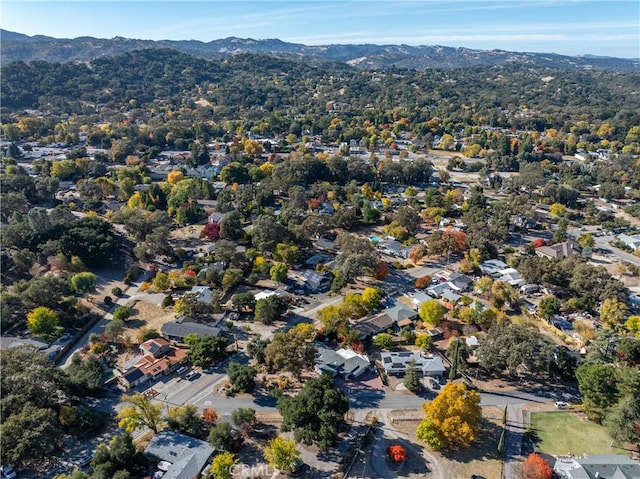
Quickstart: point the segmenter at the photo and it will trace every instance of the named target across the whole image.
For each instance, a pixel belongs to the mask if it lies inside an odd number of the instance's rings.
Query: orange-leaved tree
[[[552,470],[548,463],[539,455],[535,453],[531,453],[523,464],[523,479],[552,479]]]
[[[476,440],[479,430],[479,425],[481,417],[480,396],[477,392],[468,390],[463,384],[459,385],[452,383],[448,383],[433,401],[422,405],[425,412],[425,417],[418,427],[416,432],[417,438],[427,443],[433,450],[461,448],[469,447]]]
[[[388,447],[386,451],[387,455],[393,462],[397,463],[402,462],[407,458],[407,454],[405,449],[403,446],[395,444]]]

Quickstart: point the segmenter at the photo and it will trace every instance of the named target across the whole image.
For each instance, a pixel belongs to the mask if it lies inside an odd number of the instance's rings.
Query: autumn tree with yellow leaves
[[[467,448],[476,440],[479,430],[479,425],[481,417],[480,396],[477,392],[468,390],[465,385],[459,385],[449,382],[432,402],[422,404],[425,412],[425,417],[418,426],[416,433],[417,438],[425,442],[431,449],[436,450],[460,448]]]

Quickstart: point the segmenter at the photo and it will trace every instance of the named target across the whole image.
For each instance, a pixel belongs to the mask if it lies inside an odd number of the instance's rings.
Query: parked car
[[[18,476],[17,475],[15,471],[12,467],[8,466],[0,466],[0,471],[3,479],[14,479]]]
[[[81,456],[77,462],[77,466],[81,469],[85,468],[86,467],[91,463],[92,457],[89,453],[85,455]]]
[[[566,409],[570,406],[569,405],[567,402],[561,401],[556,401],[554,404],[557,409]]]
[[[195,379],[200,376],[200,373],[196,372],[198,371],[191,370],[186,374],[185,378],[190,381]]]

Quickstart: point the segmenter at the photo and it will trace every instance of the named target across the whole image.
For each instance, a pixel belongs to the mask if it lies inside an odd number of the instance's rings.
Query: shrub
[[[405,448],[400,445],[390,445],[386,451],[387,455],[392,462],[398,463],[402,462],[407,459],[407,454]]]
[[[432,277],[428,275],[427,275],[420,277],[415,280],[415,287],[418,289],[424,289],[428,287],[431,283],[432,279]]]
[[[109,306],[109,305],[113,304],[113,298],[112,300],[111,296],[105,296],[103,301],[105,305]]]
[[[119,287],[113,287],[111,291],[114,296],[118,297],[122,296],[123,292],[121,288]]]
[[[165,308],[172,306],[174,304],[173,297],[170,295],[168,295],[164,297],[162,303],[162,307]]]

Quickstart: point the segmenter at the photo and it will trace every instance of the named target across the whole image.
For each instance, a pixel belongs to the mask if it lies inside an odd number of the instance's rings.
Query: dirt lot
[[[500,478],[501,463],[497,450],[501,429],[502,408],[493,406],[483,408],[483,424],[480,436],[472,448],[445,455],[437,453],[431,453],[440,464],[440,469],[446,472],[447,477],[454,478],[467,478],[474,475],[487,479],[496,479]],[[405,411],[390,411],[389,418],[391,426],[402,435],[415,442],[415,431],[422,417],[422,413],[418,411],[409,412]]]

